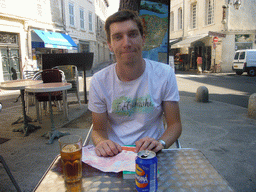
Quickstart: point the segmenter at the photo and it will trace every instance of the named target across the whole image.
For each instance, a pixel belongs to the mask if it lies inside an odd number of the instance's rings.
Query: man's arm
[[[181,134],[182,130],[182,126],[181,124],[179,106],[178,102],[168,101],[164,101],[163,104],[164,115],[166,120],[167,126],[167,127],[160,139],[166,142],[166,148],[168,148],[178,139]],[[161,143],[154,139],[153,138],[145,137],[136,142],[136,152],[137,152],[148,149],[149,150],[153,150],[151,151],[157,152],[163,149],[163,147]]]
[[[163,107],[165,119],[166,119],[167,127],[164,133],[160,139],[166,142],[166,148],[168,148],[178,139],[181,134],[182,130],[182,127],[180,117],[179,105],[178,102],[169,101],[165,101],[164,103],[163,101]]]
[[[112,156],[116,155],[122,151],[121,146],[118,144],[108,139],[107,133],[107,129],[109,125],[108,117],[106,112],[104,113],[98,113],[92,112],[93,129],[92,134],[92,140],[95,146],[95,151],[98,156],[104,156],[104,157],[108,156]]]

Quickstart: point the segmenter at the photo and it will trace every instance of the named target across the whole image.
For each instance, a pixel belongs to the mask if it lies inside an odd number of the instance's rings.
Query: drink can
[[[158,186],[157,179],[157,160],[156,153],[152,151],[146,150],[144,151],[140,151],[137,156],[136,159],[135,164],[136,162],[136,173],[135,178],[136,188],[138,192],[152,192],[157,191]]]

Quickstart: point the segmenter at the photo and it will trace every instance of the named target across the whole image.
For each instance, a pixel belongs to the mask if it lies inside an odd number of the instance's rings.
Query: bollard
[[[208,102],[209,94],[208,96],[208,91],[207,87],[203,86],[199,86],[201,87],[198,87],[196,94],[196,101],[199,102],[204,102],[204,103]]]
[[[256,93],[252,94],[249,98],[248,107],[248,116],[251,118],[255,118],[256,120]]]

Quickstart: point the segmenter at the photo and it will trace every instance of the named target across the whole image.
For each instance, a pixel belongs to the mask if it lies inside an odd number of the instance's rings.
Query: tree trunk
[[[120,2],[119,11],[125,9],[134,10],[132,11],[137,11],[139,14],[141,0],[120,0]]]

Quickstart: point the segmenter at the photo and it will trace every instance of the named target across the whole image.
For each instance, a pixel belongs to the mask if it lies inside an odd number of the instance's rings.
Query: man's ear
[[[110,51],[113,52],[113,50],[110,42],[107,42],[108,46]]]
[[[145,40],[146,38],[144,33],[142,37],[143,45],[144,46],[145,45],[145,41],[147,40]]]

